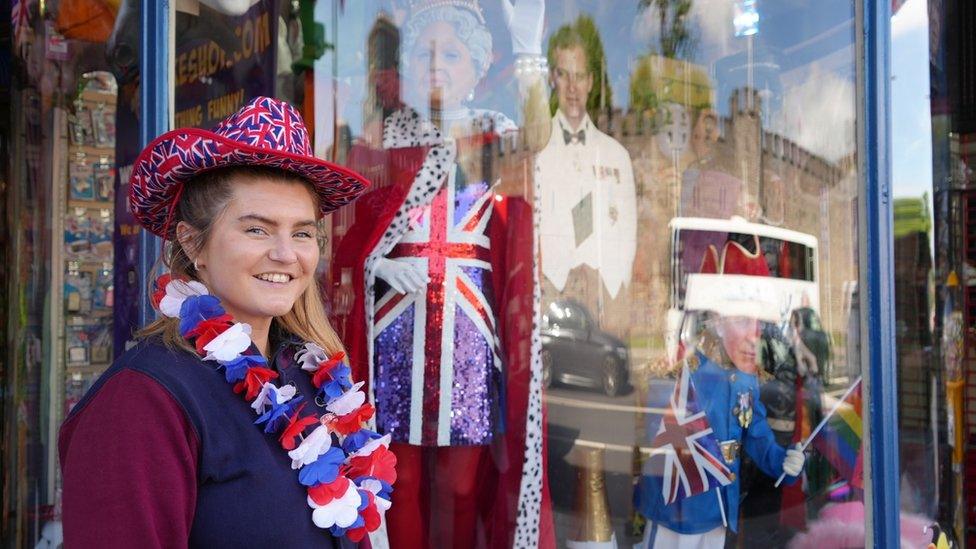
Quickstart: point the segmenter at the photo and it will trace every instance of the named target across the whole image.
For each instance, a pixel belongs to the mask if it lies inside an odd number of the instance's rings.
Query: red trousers
[[[483,543],[478,543],[479,512],[486,483],[480,482],[486,473],[488,450],[486,446],[446,447],[423,447],[393,442],[391,449],[397,457],[397,479],[392,497],[392,507],[386,514],[390,545],[395,548],[454,547],[464,549],[474,549]]]

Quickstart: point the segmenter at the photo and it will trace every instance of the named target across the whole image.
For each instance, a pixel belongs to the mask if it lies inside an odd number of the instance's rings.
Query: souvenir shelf
[[[57,331],[54,353],[59,381],[64,383],[51,394],[64,396],[61,400],[52,399],[58,423],[81,398],[100,373],[106,369],[112,360],[114,191],[115,187],[115,116],[116,94],[114,81],[110,78],[100,78],[96,72],[70,107],[62,111],[61,126],[67,134],[55,145],[60,149],[54,175],[55,211],[52,250],[59,268],[52,273],[52,328]]]

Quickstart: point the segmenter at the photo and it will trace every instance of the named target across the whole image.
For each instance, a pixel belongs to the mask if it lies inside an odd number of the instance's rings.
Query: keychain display
[[[95,199],[94,184],[94,174],[93,167],[82,159],[75,159],[69,166],[69,198],[72,200],[79,200],[90,201]]]
[[[114,147],[115,141],[114,123],[110,121],[114,119],[114,109],[108,109],[104,103],[98,105],[95,109],[91,110],[91,123],[93,130],[93,139],[95,147]]]
[[[69,132],[71,145],[78,147],[91,146],[94,144],[94,139],[91,115],[84,101],[75,101],[75,112],[69,116]]]
[[[113,339],[114,276],[113,267],[114,245],[114,208],[116,173],[115,162],[115,95],[95,90],[90,84],[76,99],[68,116],[69,145],[64,159],[67,169],[64,192],[67,203],[63,218],[64,277],[63,282],[65,392],[64,399],[66,412],[78,401],[101,371],[111,363]],[[96,84],[99,80],[96,74],[90,82]]]
[[[91,244],[91,257],[93,261],[106,262],[111,262],[113,251],[112,237],[113,231],[113,222],[109,210],[101,210],[90,219],[89,239]]]
[[[94,200],[102,202],[111,202],[114,198],[114,189],[115,174],[111,163],[106,161],[97,163],[93,167],[94,191]]]
[[[69,212],[65,219],[64,238],[65,256],[69,259],[80,259],[88,257],[91,247],[91,243],[89,239],[89,235],[91,224],[91,220],[86,214],[84,210]]]

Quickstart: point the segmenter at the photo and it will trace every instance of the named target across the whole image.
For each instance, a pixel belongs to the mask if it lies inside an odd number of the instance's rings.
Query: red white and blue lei
[[[396,458],[388,448],[391,439],[363,427],[375,412],[361,389],[363,382],[353,383],[343,352],[330,356],[316,343],[306,343],[294,358],[310,374],[321,400],[326,402],[326,412],[320,416],[301,414],[306,404],[293,385],[279,387],[272,382],[279,376],[252,344],[249,324],[235,322],[202,283],[177,279],[165,275],[156,282],[153,302],[163,315],[180,320],[179,333],[192,344],[203,360],[216,362],[235,392],[243,395],[257,415],[255,424],[263,425],[263,432],[278,434],[281,446],[292,460],[291,468],[298,470],[298,480],[307,490],[314,524],[338,537],[345,536],[355,543],[380,526],[381,516],[391,505],[392,486],[396,479]]]

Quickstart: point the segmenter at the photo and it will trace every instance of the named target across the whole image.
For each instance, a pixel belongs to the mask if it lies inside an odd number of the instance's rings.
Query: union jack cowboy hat
[[[314,157],[308,132],[299,113],[289,103],[268,97],[257,97],[209,131],[197,128],[182,128],[170,131],[158,137],[141,152],[134,165],[130,180],[129,204],[138,222],[152,233],[166,239],[174,237],[175,224],[171,224],[185,183],[197,175],[212,169],[233,166],[259,166],[276,168],[293,173],[309,181],[318,193],[321,215],[327,214],[351,201],[364,191],[369,184],[361,175],[337,165]]]

